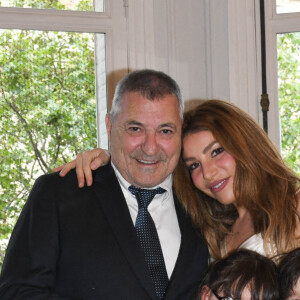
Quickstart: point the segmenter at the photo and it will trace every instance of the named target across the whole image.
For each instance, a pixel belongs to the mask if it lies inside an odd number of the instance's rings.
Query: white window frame
[[[126,18],[124,4],[124,0],[106,0],[104,12],[74,11],[47,9],[16,8],[12,7],[0,7],[0,29],[7,29],[35,30],[54,31],[98,33],[105,33],[106,57],[107,91],[109,101],[97,103],[97,138],[99,147],[107,148],[107,138],[104,119],[106,113],[108,109],[108,102],[111,100],[116,82],[128,71],[127,55]],[[96,57],[95,61],[96,75],[98,66],[97,59],[97,42],[95,46]],[[96,86],[99,85],[99,80],[97,79]]]
[[[269,125],[269,134],[271,138],[279,148],[281,148],[280,125],[279,105],[278,90],[278,80],[277,57],[277,33],[300,32],[300,13],[292,13],[276,14],[276,0],[265,0],[265,8],[266,42],[267,64],[267,86],[270,102],[270,110],[268,115]]]

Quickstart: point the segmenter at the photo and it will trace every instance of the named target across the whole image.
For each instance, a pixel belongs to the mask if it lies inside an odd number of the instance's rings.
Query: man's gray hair
[[[138,92],[144,97],[150,100],[159,99],[167,95],[175,95],[178,101],[180,116],[183,120],[184,103],[181,91],[176,81],[166,74],[162,72],[153,70],[146,69],[144,70],[139,70],[131,72],[121,79],[117,85],[114,95],[112,106],[110,113],[111,119],[114,120],[120,111],[121,103],[123,97],[125,93],[130,92]]]

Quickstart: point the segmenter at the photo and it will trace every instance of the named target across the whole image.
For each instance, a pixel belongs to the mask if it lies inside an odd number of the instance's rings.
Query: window
[[[24,0],[0,0],[0,6],[5,7],[13,7],[26,8],[49,9],[69,10],[84,11],[91,11],[104,12],[104,5],[103,0],[96,0],[94,4],[92,0],[66,0],[54,1]]]
[[[7,0],[0,0],[0,137],[3,142],[0,147],[0,174],[0,267],[11,231],[35,179],[40,175],[51,171],[53,167],[75,156],[76,152],[99,145],[107,148],[107,138],[104,123],[104,117],[107,111],[108,99],[112,92],[115,82],[113,70],[123,69],[127,70],[126,22],[122,0],[106,1],[94,0],[95,10],[91,0],[60,0],[56,1],[22,0],[15,1]]]
[[[278,72],[278,88],[279,110],[281,129],[281,143],[282,155],[287,163],[300,175],[300,135],[299,137],[300,129],[300,32],[289,32],[287,33],[277,33],[277,50]]]
[[[283,158],[294,169],[296,173],[300,174],[300,139],[299,135],[300,129],[300,5],[300,1],[275,0],[270,1],[265,1],[266,12],[267,70],[267,75],[268,91],[270,100],[269,127],[272,127],[272,139],[280,146]]]
[[[276,12],[277,14],[286,13],[300,12],[300,5],[299,1],[295,0],[277,0],[276,3]]]

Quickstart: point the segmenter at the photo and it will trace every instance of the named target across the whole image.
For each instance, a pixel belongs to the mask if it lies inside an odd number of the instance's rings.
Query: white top
[[[238,248],[241,248],[251,250],[256,252],[264,256],[267,256],[264,249],[263,243],[263,239],[261,233],[259,233],[253,235],[243,242]],[[213,262],[215,259],[211,257],[209,260],[209,263]],[[228,253],[225,245],[225,254],[229,254]]]
[[[158,234],[164,258],[169,279],[170,278],[174,269],[178,255],[181,242],[181,235],[176,212],[172,188],[172,183],[173,179],[171,174],[159,186],[167,191],[162,194],[157,194],[148,206],[148,210],[155,224]],[[123,193],[126,200],[133,223],[135,225],[138,211],[138,204],[135,196],[128,191],[128,187],[131,185],[124,179],[120,173],[112,163],[112,167],[113,167],[120,184]],[[159,187],[157,186],[152,189]]]
[[[256,252],[264,256],[267,256],[264,249],[263,243],[263,239],[261,233],[259,233],[253,235],[241,244],[239,247],[240,248],[248,249]]]

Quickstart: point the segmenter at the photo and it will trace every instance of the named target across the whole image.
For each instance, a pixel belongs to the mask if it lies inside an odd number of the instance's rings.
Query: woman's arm
[[[76,168],[77,179],[78,181],[78,185],[81,189],[84,185],[86,179],[87,186],[91,186],[93,181],[92,174],[92,170],[94,170],[101,166],[106,165],[110,159],[110,155],[108,151],[100,148],[97,148],[92,150],[86,151],[77,155],[76,159],[73,160],[65,164],[59,166],[53,169],[54,173],[60,171],[60,176],[63,177],[72,169]]]

